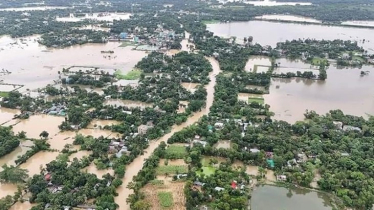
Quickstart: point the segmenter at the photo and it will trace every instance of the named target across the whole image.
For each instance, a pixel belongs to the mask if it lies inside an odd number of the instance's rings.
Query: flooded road
[[[209,110],[213,103],[214,97],[214,87],[216,83],[215,75],[218,75],[221,71],[218,62],[213,58],[207,58],[212,65],[213,69],[209,76],[211,81],[209,83],[206,87],[207,91],[207,97],[206,108],[199,112],[193,114],[188,118],[186,122],[179,125],[174,125],[171,130],[171,132],[167,134],[155,141],[151,141],[148,148],[144,151],[144,155],[138,156],[133,162],[126,166],[126,170],[125,177],[122,179],[123,183],[117,190],[119,195],[115,198],[115,202],[119,205],[121,210],[129,210],[130,208],[126,201],[129,195],[134,192],[126,187],[132,180],[135,175],[142,169],[144,162],[153,152],[158,146],[161,142],[165,142],[176,132],[180,131],[184,128],[195,123],[203,116],[208,114]]]

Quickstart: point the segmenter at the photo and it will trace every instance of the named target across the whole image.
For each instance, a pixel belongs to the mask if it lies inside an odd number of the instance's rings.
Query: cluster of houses
[[[108,152],[111,154],[115,154],[117,158],[123,157],[121,156],[124,154],[129,154],[130,152],[128,150],[127,146],[126,146],[124,141],[120,140],[121,141],[116,141],[112,140],[109,145]]]
[[[55,105],[51,105],[53,106],[49,108],[42,111],[44,112],[41,113],[45,114],[52,115],[62,116],[66,116],[66,112],[67,108],[65,105],[59,104],[53,104]]]
[[[354,131],[361,132],[361,128],[353,126],[348,125],[344,125],[342,122],[338,121],[333,121],[333,123],[338,130],[347,131]]]

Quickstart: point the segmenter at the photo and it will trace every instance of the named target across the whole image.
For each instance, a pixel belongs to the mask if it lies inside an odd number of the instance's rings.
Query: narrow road
[[[155,141],[150,142],[149,147],[145,150],[143,155],[137,157],[133,162],[126,166],[126,170],[125,177],[122,179],[123,183],[117,190],[118,195],[115,199],[115,202],[119,205],[121,210],[130,210],[130,206],[128,205],[126,201],[130,194],[134,193],[132,190],[127,188],[127,186],[142,168],[145,161],[153,152],[157,148],[161,142],[166,142],[174,133],[182,130],[182,129],[195,123],[203,116],[208,114],[209,110],[213,103],[214,99],[214,89],[216,82],[216,76],[221,72],[218,61],[211,57],[207,57],[212,66],[213,70],[209,75],[210,81],[208,85],[206,85],[207,95],[206,107],[200,111],[195,113],[188,118],[186,122],[180,125],[174,125],[171,130],[171,132],[165,135],[159,139]]]

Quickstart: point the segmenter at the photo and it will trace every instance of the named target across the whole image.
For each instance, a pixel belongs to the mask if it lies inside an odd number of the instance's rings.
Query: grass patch
[[[358,56],[354,56],[353,55],[352,60],[356,60],[362,63],[366,62],[365,61],[362,57]]]
[[[165,175],[166,173],[170,175],[171,174],[183,173],[187,173],[188,171],[188,170],[187,166],[183,165],[185,166],[172,165],[168,165],[166,166],[160,166],[156,168],[156,174],[159,175]]]
[[[216,170],[214,167],[210,166],[207,167],[207,166],[203,167],[202,166],[202,171],[200,171],[200,170],[195,173],[199,176],[205,175],[206,176],[210,176],[214,174]]]
[[[172,193],[170,192],[158,192],[158,198],[161,206],[165,208],[171,207],[173,204],[173,200]]]
[[[134,43],[130,42],[122,42],[120,46],[118,47],[123,47],[132,46],[136,46]]]
[[[169,145],[165,152],[166,152],[166,158],[171,159],[181,159],[188,155],[186,148],[186,147],[178,145]]]
[[[220,23],[220,21],[218,20],[203,20],[202,23],[205,24],[213,24]]]
[[[0,92],[0,97],[8,97],[9,96],[9,92],[1,91]]]
[[[164,181],[162,180],[152,180],[151,179],[150,184],[158,186],[164,185]]]
[[[141,70],[137,69],[134,69],[132,70],[126,74],[125,75],[120,72],[122,71],[117,70],[114,74],[117,79],[131,80],[135,80],[140,78],[141,72],[142,74]]]
[[[317,57],[313,57],[312,61],[311,62],[312,65],[317,66],[319,66],[322,62],[325,66],[328,65],[328,60],[324,58]]]
[[[260,104],[264,104],[264,98],[249,98],[248,101],[248,103],[256,102]]]

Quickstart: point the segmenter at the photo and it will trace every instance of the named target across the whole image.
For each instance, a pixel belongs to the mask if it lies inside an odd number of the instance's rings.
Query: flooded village
[[[316,18],[288,15],[257,15],[248,21],[210,21],[198,12],[187,11],[189,6],[177,3],[160,6],[159,12],[150,12],[143,3],[126,5],[127,10],[112,12],[97,12],[103,7],[111,11],[113,6],[110,2],[97,2],[89,12],[84,9],[87,5],[74,5],[70,7],[38,7],[17,11],[21,8],[0,8],[0,14],[14,13],[26,17],[50,12],[50,18],[45,25],[60,24],[65,30],[16,37],[5,34],[0,36],[0,167],[0,209],[24,210],[61,209],[257,209],[364,209],[373,206],[372,174],[371,170],[374,123],[373,73],[374,65],[373,28],[361,28],[369,23],[341,22],[342,26],[327,26]],[[261,7],[287,6],[298,8],[312,6],[307,1],[300,4],[270,1],[256,2],[245,1],[241,3]],[[209,8],[246,7],[233,1],[220,1],[207,4]],[[361,27],[348,27],[358,23]],[[221,17],[213,12],[212,17]]]

